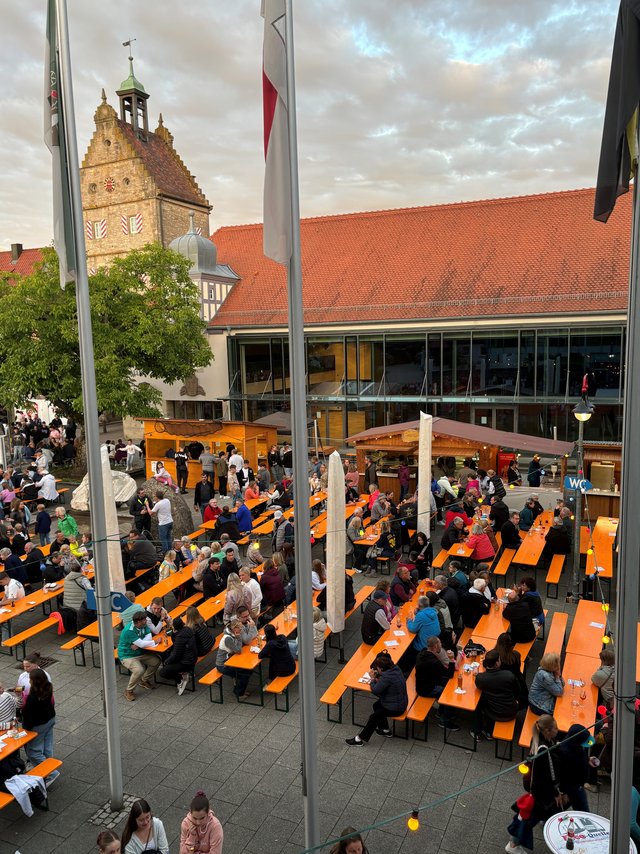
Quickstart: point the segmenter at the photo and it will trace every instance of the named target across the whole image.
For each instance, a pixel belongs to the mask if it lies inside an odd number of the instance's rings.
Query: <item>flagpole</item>
[[[315,683],[315,662],[313,648],[313,630],[309,494],[308,471],[308,438],[306,426],[306,383],[301,258],[295,84],[293,19],[292,0],[285,0],[287,104],[291,198],[292,252],[287,268],[289,326],[289,353],[291,382],[292,430],[295,508],[294,542],[295,546],[299,651],[302,778],[306,848],[319,844],[317,742]]]
[[[637,432],[640,421],[640,396],[637,392],[637,384],[640,377],[640,301],[639,297],[640,277],[640,194],[638,190],[638,169],[636,163],[633,190],[632,236],[627,323],[626,369],[625,379],[622,454],[622,475],[620,507],[618,573],[615,632],[615,700],[611,810],[611,830],[609,851],[613,854],[628,854],[633,772],[633,751],[635,720],[637,629],[640,586],[638,570],[640,563],[640,529],[635,518],[636,508],[634,485],[640,481],[640,444],[637,439]]]
[[[57,11],[64,121],[74,238],[76,251],[76,298],[78,318],[80,363],[85,424],[91,519],[94,547],[95,585],[100,642],[99,647],[103,688],[103,711],[106,721],[107,743],[111,810],[121,810],[123,803],[123,784],[120,743],[120,729],[116,703],[116,681],[113,657],[113,635],[109,572],[107,554],[107,532],[102,480],[99,430],[94,357],[81,192],[72,81],[66,0],[55,0]]]

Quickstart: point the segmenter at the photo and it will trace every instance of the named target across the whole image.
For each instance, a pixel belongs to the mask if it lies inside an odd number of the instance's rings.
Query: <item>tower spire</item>
[[[121,44],[129,49],[129,77],[122,82],[117,93],[120,99],[120,106],[121,120],[129,124],[143,139],[148,132],[147,100],[149,96],[144,87],[135,77],[133,65],[132,44],[136,39],[130,38]]]

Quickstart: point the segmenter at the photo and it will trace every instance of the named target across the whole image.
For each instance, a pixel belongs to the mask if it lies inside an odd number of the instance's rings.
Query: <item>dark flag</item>
[[[617,22],[613,51],[594,206],[594,218],[605,223],[614,208],[618,197],[629,190],[630,179],[637,157],[637,120],[640,97],[640,0],[621,0]]]
[[[45,61],[45,118],[44,122],[45,142],[52,155],[53,181],[54,245],[59,259],[60,283],[63,290],[67,281],[75,278],[76,262],[68,168],[63,119],[63,105],[60,87],[57,22],[55,0],[49,0],[47,16],[47,39]]]

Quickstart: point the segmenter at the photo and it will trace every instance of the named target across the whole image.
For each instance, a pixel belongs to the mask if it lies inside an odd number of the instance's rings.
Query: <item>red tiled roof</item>
[[[627,303],[631,213],[631,194],[621,197],[607,226],[593,220],[593,188],[537,195],[385,211],[359,213],[304,219],[301,223],[302,264],[305,324],[380,321],[624,311]],[[262,255],[262,224],[220,228],[213,236],[221,263],[229,264],[240,277],[210,325],[231,327],[287,325],[286,279],[284,269]]]
[[[156,184],[160,192],[177,199],[200,206],[208,204],[207,200],[180,159],[156,133],[149,132],[145,141],[140,139],[129,124],[118,119],[118,125],[128,142],[142,160]]]
[[[11,251],[6,251],[0,252],[0,271],[5,272],[13,272],[24,277],[32,272],[34,265],[42,260],[42,250],[38,248],[33,249],[24,249],[16,263],[12,262],[12,255]]]

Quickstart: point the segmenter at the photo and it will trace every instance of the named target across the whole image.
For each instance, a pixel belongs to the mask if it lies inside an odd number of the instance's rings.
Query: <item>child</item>
[[[51,517],[45,509],[45,505],[42,503],[38,503],[37,508],[38,512],[35,519],[34,533],[39,534],[40,545],[43,546],[50,543]]]
[[[182,822],[181,826],[179,854],[197,854],[201,852],[209,854],[222,854],[223,846],[223,831],[221,823],[214,815],[210,808],[209,802],[204,792],[198,791],[191,802],[189,813]]]

